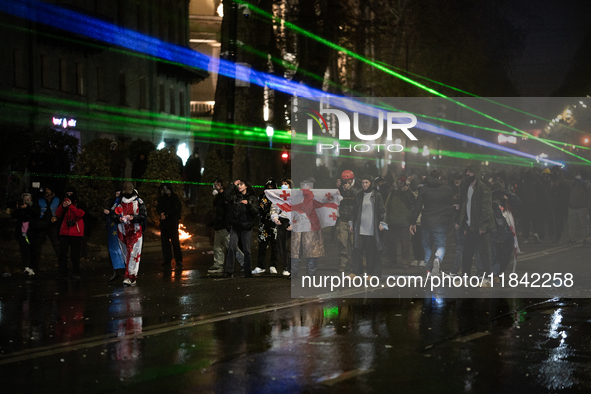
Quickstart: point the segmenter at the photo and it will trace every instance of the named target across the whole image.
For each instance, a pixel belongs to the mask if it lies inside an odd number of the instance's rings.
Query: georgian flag
[[[268,199],[286,214],[292,225],[292,231],[297,232],[304,232],[317,231],[325,227],[336,225],[338,207],[342,198],[336,189],[313,189],[309,190],[293,189],[286,190],[280,189],[269,189],[264,191]]]

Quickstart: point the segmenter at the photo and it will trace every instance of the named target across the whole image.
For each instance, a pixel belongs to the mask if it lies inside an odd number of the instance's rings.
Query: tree
[[[163,149],[152,151],[148,157],[148,166],[144,178],[146,181],[142,183],[139,189],[139,195],[145,201],[148,212],[148,222],[157,227],[160,221],[159,216],[156,211],[159,187],[164,183],[172,183],[172,188],[175,194],[182,199],[183,193],[183,186],[181,182],[181,177],[178,170],[179,166],[176,154],[169,146]],[[183,217],[185,208],[183,204]]]
[[[108,158],[106,156],[111,140],[102,138],[104,139],[95,139],[84,146],[75,163],[72,176],[69,183],[77,189],[80,200],[86,203],[89,211],[89,214],[96,217],[101,217],[105,201],[114,195],[113,185],[110,178],[111,177]]]

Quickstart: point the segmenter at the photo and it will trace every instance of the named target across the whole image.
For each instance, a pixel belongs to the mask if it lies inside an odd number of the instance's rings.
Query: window
[[[159,86],[159,111],[161,112],[165,112],[165,93],[164,84],[161,82]]]
[[[50,81],[50,64],[49,57],[46,55],[41,55],[41,86],[44,88],[51,88]]]
[[[23,65],[22,50],[18,49],[13,50],[13,70],[14,68],[13,79],[14,79],[13,83],[15,87],[24,87],[24,80]]]
[[[183,91],[180,91],[179,94],[179,116],[184,117],[185,115],[185,107],[186,105]]]
[[[104,90],[104,71],[103,69],[99,67],[96,71],[97,85],[97,100],[102,101],[105,99]]]
[[[175,96],[174,87],[171,86],[169,92],[170,105],[170,109],[169,113],[174,115],[175,113],[176,115],[175,100],[176,102]]]
[[[83,63],[78,62],[77,64],[76,62],[76,93],[79,95],[84,96],[86,87],[85,84],[85,67]]]
[[[126,77],[125,72],[120,72],[119,77],[119,101],[121,105],[127,105],[127,94]]]
[[[146,96],[146,79],[145,77],[141,77],[139,81],[139,108],[142,109],[147,109]]]

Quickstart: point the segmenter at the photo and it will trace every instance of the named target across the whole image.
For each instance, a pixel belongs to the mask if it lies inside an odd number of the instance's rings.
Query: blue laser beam
[[[346,109],[351,107],[351,99],[335,95],[278,77],[261,71],[249,69],[226,60],[213,58],[185,47],[165,42],[155,38],[101,20],[78,12],[35,0],[0,0],[0,9],[4,12],[11,15],[98,40],[107,43],[198,69],[206,70],[218,68],[218,74],[231,78],[237,78],[261,86],[266,86],[271,89],[297,96],[311,99],[330,98],[333,105]],[[539,157],[473,137],[422,122],[418,122],[416,127],[426,131],[512,154],[561,166],[562,163]],[[356,111],[372,116],[377,116],[378,108],[355,102]]]

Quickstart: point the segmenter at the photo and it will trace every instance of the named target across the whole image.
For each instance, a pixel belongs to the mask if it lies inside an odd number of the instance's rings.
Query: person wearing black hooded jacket
[[[234,261],[238,247],[238,240],[241,238],[244,256],[244,265],[245,277],[252,277],[251,268],[251,252],[252,230],[258,215],[258,202],[253,189],[249,184],[241,180],[237,180],[229,188],[224,191],[224,197],[228,204],[227,211],[227,222],[231,227],[229,244],[225,264],[225,277],[231,277],[234,271]]]
[[[174,192],[171,184],[162,184],[160,187],[160,194],[157,203],[157,212],[160,218],[161,241],[163,256],[163,262],[162,264],[164,268],[170,268],[173,252],[177,268],[182,267],[182,253],[179,239],[178,228],[182,210],[182,205],[180,199]]]
[[[410,231],[413,236],[416,229],[416,220],[421,213],[422,241],[425,254],[426,270],[433,275],[438,275],[440,271],[440,265],[446,252],[446,240],[447,228],[451,224],[455,210],[452,192],[451,188],[445,184],[441,179],[441,175],[439,171],[433,170],[425,181],[425,186],[420,187],[410,221]],[[431,243],[436,247],[435,257],[431,263],[430,258],[432,254]]]

